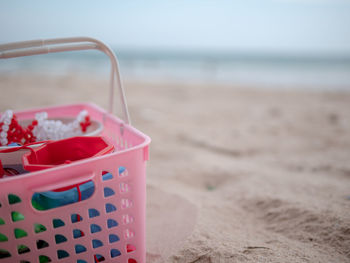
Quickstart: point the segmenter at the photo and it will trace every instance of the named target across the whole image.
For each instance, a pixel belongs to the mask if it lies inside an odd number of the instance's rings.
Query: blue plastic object
[[[50,191],[35,193],[32,198],[32,203],[34,207],[38,210],[46,210],[59,207],[77,202],[88,199],[94,192],[95,187],[93,181],[89,181],[80,185],[79,189],[81,193],[81,198],[79,201],[79,195],[77,187],[75,187],[65,191],[56,192],[54,191]],[[113,175],[110,173],[106,173],[102,175],[102,181],[108,180],[113,178]],[[119,174],[123,173],[125,171],[125,167],[120,166],[118,170]],[[106,212],[112,212],[113,208],[108,207]]]

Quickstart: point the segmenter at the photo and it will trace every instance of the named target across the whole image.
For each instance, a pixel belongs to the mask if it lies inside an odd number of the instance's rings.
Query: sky
[[[158,0],[141,1],[137,0],[93,1],[83,0],[69,1],[65,0],[57,1],[49,1],[39,0],[35,1],[13,0],[0,2],[0,43],[41,38],[46,38],[76,36],[88,36],[97,38],[113,46],[126,49],[151,50],[184,50],[232,52],[242,51],[288,53],[319,53],[350,55],[350,1],[346,0],[193,0],[162,1]]]

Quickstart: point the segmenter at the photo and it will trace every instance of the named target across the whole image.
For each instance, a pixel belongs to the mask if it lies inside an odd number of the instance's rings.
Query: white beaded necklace
[[[32,125],[30,125],[25,129],[18,124],[12,110],[6,110],[0,118],[0,142],[1,146],[6,146],[13,141],[10,140],[14,138],[9,138],[9,132],[14,133],[13,129],[14,130],[20,133],[21,137],[20,141],[15,141],[16,143],[25,144],[26,138],[25,136],[31,136],[31,138],[38,142],[48,140],[57,140],[64,139],[70,137],[83,135],[84,132],[86,132],[87,127],[91,125],[90,118],[86,110],[82,110],[78,115],[76,119],[68,123],[64,123],[60,120],[47,120],[48,116],[47,112],[42,112],[35,114],[35,119],[33,120]],[[14,129],[13,127],[14,122],[18,126]]]
[[[10,124],[13,117],[13,112],[12,110],[8,110],[1,116],[0,121],[0,123],[3,123],[1,129],[2,127],[2,130],[0,134],[0,141],[1,145],[7,145],[8,143],[7,137],[7,133],[9,129]]]
[[[33,135],[35,136],[37,141],[52,140],[58,140],[70,137],[82,135],[83,133],[81,129],[80,123],[84,122],[87,115],[88,117],[88,113],[85,109],[79,113],[79,114],[75,120],[69,123],[64,123],[59,120],[47,120],[48,116],[47,112],[36,113],[35,118],[39,123],[34,127],[33,131]]]

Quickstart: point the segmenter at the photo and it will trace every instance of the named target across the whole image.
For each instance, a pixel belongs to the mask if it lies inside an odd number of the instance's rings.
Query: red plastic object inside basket
[[[92,157],[101,156],[113,152],[114,146],[102,137],[99,136],[95,137],[89,137],[72,137],[67,139],[51,142],[43,145],[23,155],[22,160],[24,169],[31,172],[37,171],[54,167],[59,165],[68,164],[72,162]],[[63,191],[77,186],[70,186],[60,189],[56,189],[56,191]]]

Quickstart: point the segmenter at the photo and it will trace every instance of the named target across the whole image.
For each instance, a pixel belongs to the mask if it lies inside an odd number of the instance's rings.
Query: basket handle
[[[87,37],[73,37],[69,38],[43,39],[9,43],[0,45],[0,59],[11,58],[43,54],[64,52],[68,51],[89,50],[98,50],[106,54],[110,59],[111,65],[109,103],[108,110],[111,115],[114,111],[114,94],[115,86],[117,83],[121,104],[122,102],[123,119],[126,124],[130,124],[130,118],[127,106],[125,94],[120,77],[118,60],[112,49],[102,42],[93,38]],[[116,84],[115,81],[115,76],[116,78]]]
[[[66,187],[74,185],[78,185],[87,181],[91,180],[95,177],[95,173],[89,172],[83,172],[72,177],[72,174],[68,173],[65,174],[69,174],[66,176],[62,174],[61,176],[57,177],[52,176],[50,177],[46,177],[45,176],[46,180],[41,177],[40,176],[41,180],[30,181],[26,186],[34,192],[41,192],[52,191],[53,189],[57,189]]]

